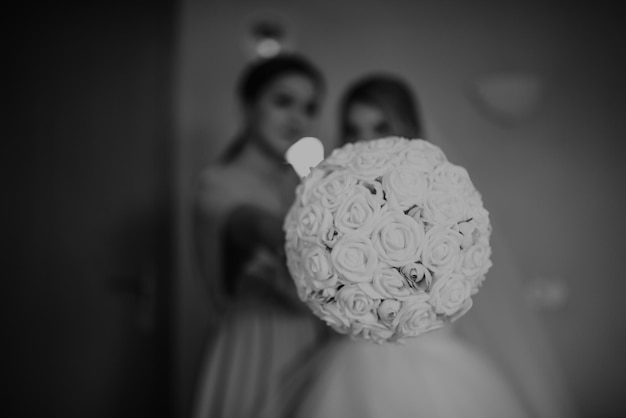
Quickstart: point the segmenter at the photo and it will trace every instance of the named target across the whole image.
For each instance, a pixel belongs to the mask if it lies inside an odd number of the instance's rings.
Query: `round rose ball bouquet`
[[[390,137],[364,142],[350,143],[333,151],[331,155],[311,170],[298,187],[295,200],[285,220],[287,265],[296,285],[300,299],[306,303],[316,315],[337,331],[355,338],[379,342],[398,342],[444,326],[465,314],[472,307],[472,297],[479,289],[491,264],[490,231],[489,215],[466,170],[449,162],[440,148],[424,140]]]

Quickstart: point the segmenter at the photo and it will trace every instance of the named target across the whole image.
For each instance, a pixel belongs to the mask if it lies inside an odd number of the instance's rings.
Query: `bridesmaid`
[[[193,418],[216,418],[279,417],[275,407],[282,399],[280,384],[298,365],[316,343],[320,323],[300,301],[285,267],[283,219],[294,198],[294,191],[299,179],[284,159],[285,152],[298,139],[307,135],[318,113],[324,90],[324,80],[319,70],[307,59],[301,56],[285,54],[254,62],[243,73],[238,88],[238,96],[243,109],[244,123],[242,130],[215,165],[204,170],[199,177],[194,207],[197,258],[207,287],[207,303],[217,324],[217,332],[209,343],[196,388]]]

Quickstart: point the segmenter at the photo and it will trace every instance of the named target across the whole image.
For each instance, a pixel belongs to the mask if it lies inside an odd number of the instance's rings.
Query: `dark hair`
[[[308,59],[301,55],[293,53],[283,53],[270,58],[259,58],[248,66],[243,72],[239,80],[237,87],[237,95],[241,103],[245,106],[250,106],[256,103],[256,102],[263,92],[272,82],[281,77],[287,75],[301,75],[311,80],[321,93],[325,87],[325,82],[321,72]],[[231,161],[245,148],[248,139],[244,133],[241,133],[231,145],[225,151],[220,158],[220,162],[227,162]]]
[[[321,73],[310,61],[301,55],[290,53],[291,54],[284,53],[274,57],[265,59],[259,59],[247,67],[244,71],[239,81],[237,91],[240,101],[244,104],[253,104],[258,98],[266,87],[276,79],[284,75],[293,74],[301,75],[311,80],[319,90],[324,90],[324,81]]]
[[[344,143],[349,135],[348,112],[351,105],[355,103],[368,104],[380,108],[390,120],[394,135],[412,138],[422,138],[423,132],[420,116],[418,103],[414,96],[411,88],[405,81],[394,75],[382,73],[378,73],[363,77],[351,85],[346,92],[341,102],[339,115],[340,119],[340,142]]]

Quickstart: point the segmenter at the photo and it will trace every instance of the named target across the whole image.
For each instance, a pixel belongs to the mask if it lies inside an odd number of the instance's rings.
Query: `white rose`
[[[414,206],[407,212],[407,216],[408,216],[412,217],[415,221],[424,226],[425,229],[430,226],[432,226],[424,222],[427,220],[423,217],[423,212],[424,210],[422,206]]]
[[[429,297],[425,294],[421,294],[404,301],[400,310],[397,315],[393,325],[400,337],[414,337],[435,329],[444,325],[443,321],[439,320],[429,304]]]
[[[336,295],[337,305],[341,313],[353,324],[357,322],[364,324],[368,323],[373,324],[377,322],[376,311],[376,302],[355,285],[345,285],[339,289]]]
[[[332,249],[337,241],[340,239],[343,234],[341,234],[335,229],[333,224],[333,227],[327,231],[327,233],[323,236],[321,238],[322,243],[328,247],[328,248]]]
[[[350,322],[336,302],[328,302],[330,303],[318,304],[320,305],[311,304],[314,313],[323,320],[336,331],[345,334],[350,329]]]
[[[411,263],[401,267],[400,271],[407,281],[410,287],[424,291],[429,291],[433,278],[431,273],[423,264],[419,263]]]
[[[386,202],[384,192],[382,185],[378,180],[359,180],[358,184],[367,189],[383,206]]]
[[[429,142],[421,139],[412,139],[407,145],[405,150],[400,153],[400,160],[420,171],[426,173],[430,173],[439,165],[448,161],[440,148]]]
[[[366,235],[355,232],[344,236],[333,246],[331,253],[331,260],[336,271],[348,282],[371,282],[373,273],[378,264],[378,255],[372,244],[371,240]]]
[[[391,206],[400,210],[405,211],[415,205],[422,205],[428,193],[428,183],[427,176],[411,166],[403,165],[393,169],[382,177],[382,185],[388,201]]]
[[[313,243],[322,243],[332,232],[332,225],[333,219],[331,211],[319,204],[311,203],[302,207],[298,214],[297,227],[296,226],[297,235],[301,240]]]
[[[310,288],[306,288],[305,292],[306,296],[303,300],[309,304],[313,308],[318,311],[321,309],[320,306],[324,306],[334,302],[335,297],[337,292],[337,288],[332,287],[317,290]]]
[[[308,203],[311,199],[311,194],[313,189],[317,186],[319,182],[323,180],[329,173],[328,169],[323,165],[323,162],[312,168],[309,173],[301,182],[296,188],[296,199],[303,202]]]
[[[480,276],[485,275],[492,265],[490,260],[491,254],[491,250],[490,246],[483,243],[477,243],[470,247],[464,252],[459,264],[459,271],[469,279],[475,281]]]
[[[482,285],[486,278],[486,275],[483,274],[478,276],[473,280],[472,285],[471,294],[473,295],[477,293]]]
[[[413,294],[412,290],[408,282],[404,277],[397,269],[390,266],[385,263],[381,263],[373,274],[373,279],[371,283],[365,283],[359,284],[362,289],[373,298],[384,299],[403,299],[409,297]]]
[[[466,196],[465,197],[467,201],[469,206],[472,208],[476,207],[483,208],[483,202],[482,195],[478,191],[474,189],[473,191]]]
[[[330,173],[311,187],[309,193],[303,196],[303,204],[305,207],[310,204],[317,202],[326,209],[335,209],[343,200],[345,196],[357,183],[357,179],[351,174],[343,170],[339,170]]]
[[[461,309],[465,305],[467,300],[471,295],[471,287],[466,279],[460,274],[452,272],[437,279],[432,288],[430,294],[430,302],[436,313],[451,316]]]
[[[380,151],[385,152],[391,154],[397,153],[405,149],[408,145],[409,140],[405,138],[399,137],[387,137],[368,141],[364,141],[367,146],[366,148],[371,151]]]
[[[342,167],[347,165],[354,157],[356,153],[355,152],[353,143],[348,143],[339,148],[335,148],[332,152],[330,156],[325,160],[328,164]]]
[[[469,209],[469,214],[476,224],[478,224],[481,231],[491,231],[489,216],[489,212],[484,208],[481,197],[480,196],[477,191],[473,196],[470,196],[467,200],[468,205]]]
[[[326,288],[333,287],[337,284],[337,277],[332,267],[328,251],[324,248],[316,245],[309,248],[304,254],[303,268],[308,282],[312,288],[318,290]]]
[[[396,267],[418,260],[420,256],[425,234],[423,225],[417,222],[415,219],[400,212],[392,211],[386,213],[381,217],[372,234],[372,240],[375,248],[381,259],[385,261],[390,265]]]
[[[475,190],[475,188],[466,169],[463,167],[447,162],[440,165],[434,170],[432,177],[434,190],[446,190],[451,189],[463,196],[470,196]]]
[[[357,337],[376,343],[381,344],[389,341],[394,334],[394,330],[382,323],[378,322],[369,322],[365,323],[357,322],[352,325],[351,334],[352,339],[358,339],[354,337]]]
[[[463,238],[461,234],[451,229],[444,227],[432,227],[426,234],[425,243],[422,252],[422,264],[432,271],[437,274],[442,274],[452,270],[457,264],[461,254],[461,243]]]
[[[461,222],[451,227],[454,230],[460,233],[462,236],[461,248],[466,249],[470,247],[476,243],[482,234],[478,227],[477,223],[473,219],[463,222]]]
[[[470,298],[466,299],[464,303],[459,310],[448,318],[449,321],[453,322],[464,315],[470,310],[473,305],[473,301],[470,296]]]
[[[381,322],[389,327],[391,327],[401,308],[403,304],[399,301],[394,299],[384,299],[377,308],[377,312]]]
[[[451,190],[446,191],[432,191],[427,197],[422,214],[425,221],[437,225],[450,225],[467,220],[471,217],[469,207],[466,201],[462,196]]]
[[[357,154],[350,162],[348,166],[353,175],[361,179],[368,180],[373,180],[384,175],[386,173],[396,164],[397,158],[396,156],[380,150],[368,150]]]
[[[355,152],[358,153],[362,152],[367,149],[368,149],[368,141],[355,141],[357,142],[352,142],[352,144],[354,147]]]
[[[283,222],[283,229],[289,237],[289,234],[297,234],[297,225],[299,221],[299,216],[303,207],[300,198],[297,197],[294,202],[288,210]],[[302,187],[301,183],[298,187]]]
[[[334,224],[337,230],[345,234],[357,230],[364,233],[369,233],[380,216],[381,208],[384,202],[381,198],[373,194],[365,187],[361,185],[356,185],[349,194],[338,207],[334,217]]]

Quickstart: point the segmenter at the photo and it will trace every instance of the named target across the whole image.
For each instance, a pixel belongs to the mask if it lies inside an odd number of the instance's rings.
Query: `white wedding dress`
[[[379,344],[344,339],[329,347],[315,359],[311,359],[310,368],[319,370],[316,376],[305,390],[300,390],[301,398],[292,400],[293,410],[288,416],[296,416],[300,418],[413,418],[417,417],[436,418],[522,418],[532,416],[507,381],[493,364],[452,333],[450,328],[444,328],[409,341],[405,344]],[[293,390],[298,387],[298,381],[293,381],[287,386]]]

